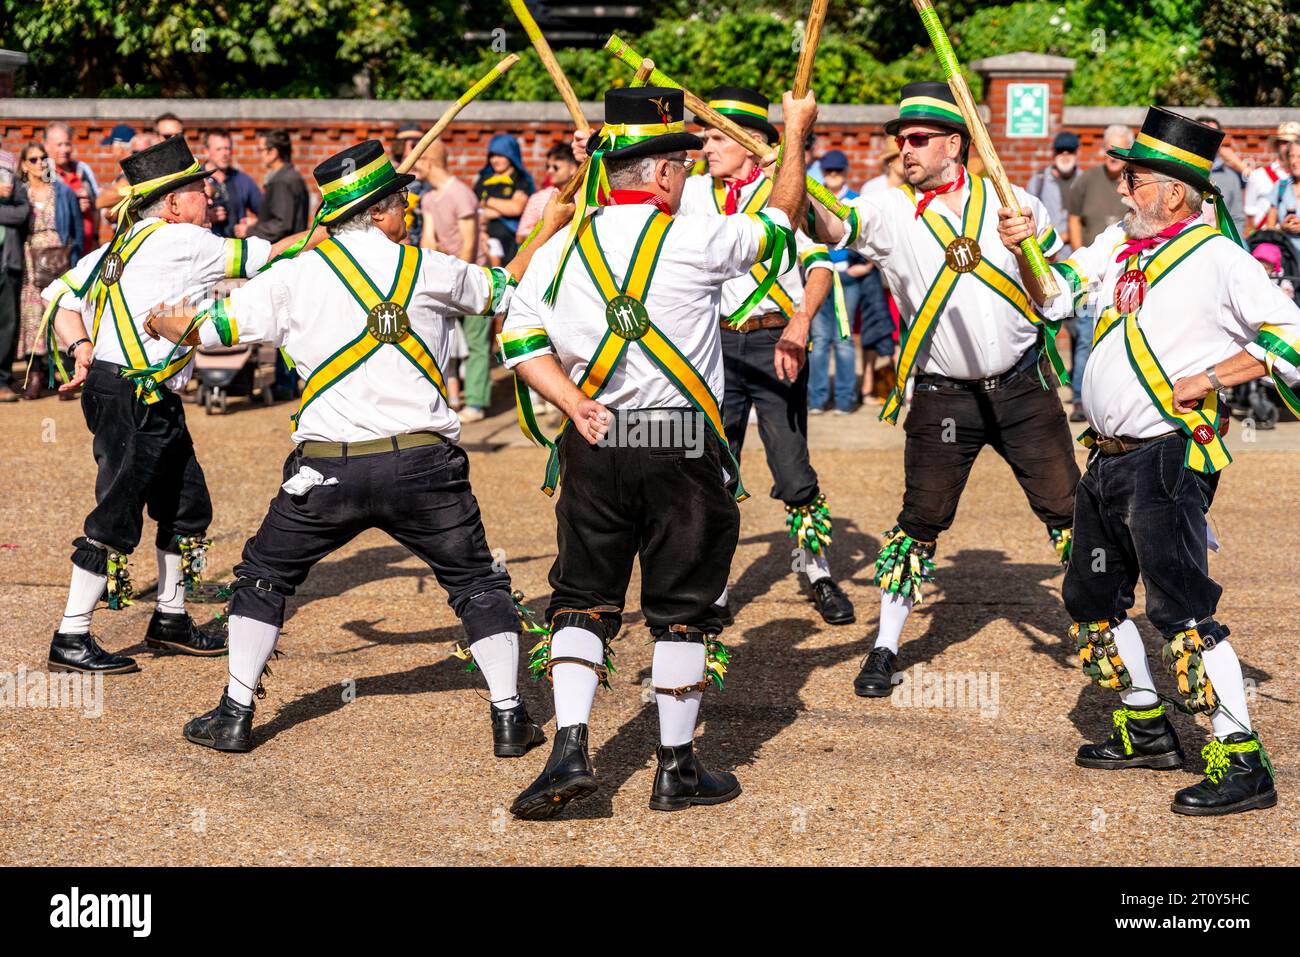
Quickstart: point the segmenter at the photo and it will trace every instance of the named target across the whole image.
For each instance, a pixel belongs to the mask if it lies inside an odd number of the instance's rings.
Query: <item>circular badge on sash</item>
[[[959,236],[946,247],[945,252],[947,266],[954,271],[960,273],[967,273],[976,269],[983,257],[979,246],[975,239],[963,236]]]
[[[124,263],[120,255],[116,253],[108,253],[103,258],[101,268],[100,277],[105,284],[110,286],[115,284],[121,277],[123,271]]]
[[[1192,437],[1199,445],[1208,445],[1213,441],[1216,435],[1215,431],[1209,425],[1202,424],[1195,427],[1192,431]]]
[[[1141,306],[1144,300],[1147,281],[1145,274],[1141,270],[1131,269],[1122,274],[1116,284],[1114,292],[1114,308],[1122,315],[1137,311]]]
[[[371,309],[367,315],[367,326],[370,333],[375,339],[385,343],[396,343],[408,334],[410,325],[407,312],[400,304],[385,301],[379,303]]]
[[[638,300],[626,295],[619,295],[608,303],[606,313],[606,319],[609,329],[615,334],[626,340],[638,340],[649,330],[650,322],[645,306]]]

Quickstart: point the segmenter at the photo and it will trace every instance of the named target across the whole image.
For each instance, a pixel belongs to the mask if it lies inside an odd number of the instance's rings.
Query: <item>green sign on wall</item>
[[[1007,137],[1041,138],[1048,136],[1048,117],[1049,89],[1047,83],[1013,83],[1008,85],[1007,124]]]

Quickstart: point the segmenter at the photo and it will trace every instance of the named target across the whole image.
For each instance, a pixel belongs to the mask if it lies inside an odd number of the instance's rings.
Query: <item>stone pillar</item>
[[[1017,52],[974,61],[970,66],[983,80],[983,97],[989,111],[988,128],[996,150],[1012,183],[1025,186],[1035,171],[1050,162],[1052,138],[1062,129],[1065,82],[1076,66],[1073,59],[1026,52]]]

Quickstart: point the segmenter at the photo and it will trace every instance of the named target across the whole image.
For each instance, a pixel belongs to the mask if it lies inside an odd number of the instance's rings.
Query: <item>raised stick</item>
[[[685,105],[709,125],[715,127],[753,154],[764,159],[776,151],[747,130],[711,108],[706,102],[657,69],[653,69],[649,76],[650,84],[681,89]],[[849,213],[849,208],[844,206],[825,186],[806,176],[807,193],[838,218],[845,219]],[[644,59],[616,35],[611,35],[604,48],[617,59],[630,66],[639,67]],[[802,144],[795,144],[794,148],[802,148]]]
[[[796,98],[803,98],[809,89],[815,56],[824,24],[829,0],[813,0],[806,24],[805,34],[800,53],[793,93]]]
[[[579,132],[590,133],[591,128],[581,110],[580,103],[547,41],[523,0],[510,0],[510,4],[516,16],[537,52],[554,83]]]
[[[510,54],[504,58],[491,70],[466,91],[438,120],[424,135],[398,166],[397,173],[408,173],[427,149],[441,134],[463,108],[518,62],[520,58],[517,54]]]
[[[1017,209],[1018,204],[1010,183],[964,77],[947,34],[929,0],[912,0],[935,49],[949,86],[970,130],[973,141],[1004,208]],[[1044,296],[1048,299],[1058,296],[1059,288],[1036,237],[1030,237],[1021,243],[1020,247]]]

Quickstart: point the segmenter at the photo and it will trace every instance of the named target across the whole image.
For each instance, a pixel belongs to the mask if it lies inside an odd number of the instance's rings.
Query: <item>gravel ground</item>
[[[294,600],[255,729],[255,752],[222,755],[187,743],[179,733],[184,720],[213,706],[225,680],[224,660],[153,656],[141,644],[152,602],[96,615],[95,629],[108,648],[139,655],[142,672],[105,681],[101,715],[72,708],[0,708],[0,864],[565,864],[569,863],[964,864],[1296,864],[1300,819],[1291,792],[1300,744],[1290,612],[1300,601],[1286,495],[1300,476],[1300,425],[1287,425],[1244,445],[1224,479],[1212,518],[1225,549],[1210,562],[1226,591],[1219,616],[1231,626],[1251,687],[1252,711],[1280,773],[1280,806],[1223,820],[1188,819],[1167,810],[1173,790],[1199,780],[1208,721],[1175,717],[1190,758],[1181,772],[1106,772],[1077,769],[1071,760],[1077,744],[1107,730],[1115,697],[1087,683],[1072,660],[1054,556],[1006,466],[990,453],[981,459],[938,558],[939,589],[917,610],[904,636],[903,665],[945,678],[965,699],[863,700],[850,686],[874,629],[878,597],[868,578],[882,532],[893,525],[901,494],[901,435],[862,414],[814,419],[813,447],[836,524],[833,564],[859,612],[857,624],[833,629],[821,623],[805,589],[790,575],[782,506],[762,495],[770,481],[755,437],[744,466],[750,490],[731,587],[738,620],[725,637],[737,651],[725,692],[705,695],[700,751],[712,765],[737,772],[745,793],[732,804],[674,815],[648,811],[657,723],[648,684],[651,649],[632,585],[611,691],[598,694],[590,737],[601,790],[554,822],[518,822],[504,810],[543,765],[548,746],[522,759],[494,759],[481,681],[448,655],[460,629],[430,573],[384,535],[369,532],[319,566]],[[0,574],[6,613],[0,626],[0,672],[38,671],[64,602],[71,541],[92,501],[94,466],[78,405],[49,399],[0,409],[6,464],[0,475]],[[551,503],[537,491],[544,458],[522,444],[507,412],[467,430],[474,480],[491,542],[534,607],[542,603],[555,540]],[[187,410],[216,504],[214,568],[226,575],[262,516],[289,448],[288,406],[263,409],[237,403],[225,418]],[[553,718],[546,687],[525,681],[524,694],[535,717]],[[148,547],[132,565],[138,586],[151,587],[157,572]],[[1152,630],[1140,619],[1153,654],[1159,654]],[[217,606],[192,606],[203,621]]]

